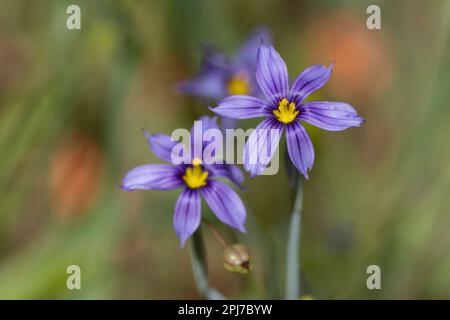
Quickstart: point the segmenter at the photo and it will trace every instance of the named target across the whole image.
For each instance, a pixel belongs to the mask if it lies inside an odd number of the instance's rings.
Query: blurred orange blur
[[[56,214],[61,217],[66,218],[82,214],[92,208],[99,193],[103,174],[104,164],[101,152],[95,141],[85,136],[79,135],[75,135],[62,145],[58,147],[52,156],[50,166],[50,188],[51,198],[50,200]]]

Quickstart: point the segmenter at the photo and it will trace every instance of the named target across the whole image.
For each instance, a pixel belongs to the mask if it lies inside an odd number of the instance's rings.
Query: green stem
[[[219,292],[213,288],[209,287],[207,271],[206,258],[206,253],[204,245],[200,227],[193,235],[190,242],[191,264],[193,273],[197,288],[202,298],[210,300],[223,300],[226,298]]]
[[[298,299],[300,295],[300,237],[301,217],[301,213],[303,206],[303,181],[301,177],[298,178],[293,209],[291,216],[287,248],[286,278],[285,293],[286,299],[291,300]]]

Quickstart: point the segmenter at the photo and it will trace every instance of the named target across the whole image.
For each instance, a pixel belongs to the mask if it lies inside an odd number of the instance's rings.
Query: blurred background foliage
[[[150,153],[141,129],[169,134],[174,128],[189,127],[199,114],[209,113],[204,102],[178,95],[173,86],[194,74],[199,68],[201,44],[213,44],[231,53],[254,27],[267,26],[273,33],[275,45],[287,63],[292,77],[311,64],[337,62],[330,82],[312,98],[347,101],[368,121],[362,127],[335,134],[308,127],[316,149],[316,162],[306,185],[302,232],[303,290],[318,299],[365,298],[450,298],[450,104],[450,1],[348,1],[314,0],[221,1],[195,0],[50,1],[2,0],[0,4],[0,298],[198,298],[190,268],[188,249],[178,251],[178,242],[172,227],[172,214],[178,192],[143,191],[127,193],[118,188],[124,173],[136,165],[160,161]],[[290,201],[286,173],[282,170],[279,175],[247,180],[247,191],[241,192],[250,212],[247,235],[236,235],[205,212],[227,239],[238,239],[250,246],[255,258],[254,271],[246,276],[230,274],[222,268],[222,249],[206,229],[211,284],[231,298],[266,298],[279,294],[284,283],[284,268],[273,261],[282,261],[286,237],[284,230]],[[66,290],[66,267],[72,263],[82,267],[82,290]],[[382,12],[382,30],[371,31],[366,28],[367,5],[379,4]],[[82,30],[66,30],[66,7],[74,3],[81,7]],[[382,290],[368,291],[366,268],[373,263],[382,269]]]

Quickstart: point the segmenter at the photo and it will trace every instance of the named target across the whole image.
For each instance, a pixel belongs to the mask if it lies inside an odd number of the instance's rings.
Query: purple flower
[[[243,232],[246,232],[244,225],[246,217],[246,210],[242,201],[233,189],[214,178],[226,178],[240,186],[245,178],[242,173],[235,165],[221,164],[203,164],[201,158],[197,157],[188,163],[174,164],[172,160],[172,151],[179,142],[171,140],[169,136],[162,134],[152,135],[145,132],[151,151],[169,164],[149,164],[136,167],[127,173],[122,182],[122,188],[127,191],[152,189],[161,190],[183,189],[176,203],[173,222],[176,233],[180,241],[180,247],[183,247],[186,241],[196,230],[199,226],[201,221],[201,202],[200,195],[202,194],[208,205],[220,221]],[[203,117],[199,119],[204,131],[212,128],[218,129],[216,118]],[[191,150],[196,150],[200,143],[200,151],[207,146],[202,142],[191,139]]]
[[[259,29],[254,31],[238,50],[234,56],[229,57],[219,50],[209,47],[205,49],[201,71],[194,79],[183,82],[179,87],[180,92],[201,98],[218,100],[230,95],[243,94],[260,95],[255,79],[256,54],[262,39],[267,42],[270,42],[270,36],[267,30]]]
[[[288,154],[295,167],[307,178],[314,161],[314,151],[312,143],[304,127],[300,124],[300,120],[329,131],[340,131],[350,127],[357,127],[365,120],[359,117],[352,105],[342,102],[330,102],[324,101],[304,102],[308,95],[322,87],[330,78],[333,65],[327,67],[320,65],[312,65],[299,74],[290,88],[286,63],[272,46],[262,44],[258,51],[257,56],[256,79],[259,86],[265,95],[265,100],[247,95],[234,95],[221,100],[212,111],[221,116],[238,119],[245,119],[257,117],[267,117],[256,128],[250,136],[245,146],[244,153],[244,167],[252,176],[261,175],[278,145],[283,129],[285,129]],[[266,133],[274,129],[280,133],[274,138]],[[269,155],[262,156],[269,149]]]

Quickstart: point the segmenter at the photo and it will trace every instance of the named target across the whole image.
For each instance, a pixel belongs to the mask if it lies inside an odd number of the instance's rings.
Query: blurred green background
[[[169,134],[176,128],[189,128],[200,113],[210,114],[203,102],[176,94],[174,85],[198,72],[201,44],[211,43],[231,54],[255,27],[266,26],[272,31],[276,48],[285,59],[292,78],[310,64],[337,62],[330,82],[313,98],[347,101],[368,121],[361,127],[334,134],[307,126],[315,145],[316,160],[305,187],[302,239],[303,290],[318,299],[373,299],[450,298],[450,58],[450,1],[315,1],[311,0],[161,1],[47,1],[3,0],[0,4],[0,298],[198,298],[190,267],[188,246],[180,252],[171,219],[178,191],[139,191],[128,193],[118,188],[123,174],[136,165],[160,161],[149,151],[141,129]],[[231,274],[222,268],[222,248],[205,229],[211,284],[230,298],[269,298],[283,290],[285,232],[290,200],[286,174],[283,170],[277,175],[247,180],[248,191],[241,192],[250,212],[247,235],[237,235],[221,224],[204,208],[204,212],[228,240],[236,239],[249,245],[255,258],[254,271],[246,276]],[[371,4],[381,5],[382,29],[373,31],[366,29],[366,7]],[[66,268],[73,263],[82,267],[82,290],[66,289]],[[66,29],[66,7],[72,3],[81,6],[81,31]],[[382,290],[366,289],[366,266],[374,264],[381,266]]]

